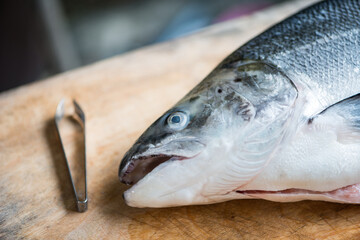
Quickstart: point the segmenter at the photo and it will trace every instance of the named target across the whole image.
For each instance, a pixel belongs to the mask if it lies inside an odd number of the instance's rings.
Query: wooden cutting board
[[[146,127],[199,82],[226,56],[242,44],[271,25],[314,1],[304,0],[286,3],[250,16],[214,26],[190,36],[169,42],[145,48],[25,86],[0,94],[0,239],[225,239],[360,239],[360,206],[310,201],[294,203],[277,203],[261,200],[238,200],[213,205],[181,207],[161,209],[139,209],[126,206],[121,196],[126,187],[118,182],[117,171],[122,156]],[[57,104],[63,96],[68,100],[76,98],[85,111],[87,119],[87,141],[89,208],[85,213],[76,213],[69,179],[55,129],[53,118]],[[68,131],[63,135],[67,149],[76,151],[76,135]]]

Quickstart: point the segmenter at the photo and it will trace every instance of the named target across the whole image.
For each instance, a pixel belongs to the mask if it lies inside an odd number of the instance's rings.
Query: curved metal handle
[[[84,160],[83,158],[84,164],[84,186],[85,196],[79,196],[76,190],[70,168],[68,160],[63,142],[61,137],[59,125],[60,121],[63,119],[65,112],[64,103],[64,99],[62,99],[59,103],[56,110],[55,117],[55,123],[56,127],[59,137],[64,157],[65,157],[67,167],[71,182],[76,201],[77,205],[77,208],[78,212],[84,212],[86,211],[88,207],[87,184],[86,160],[86,140],[85,142],[86,137],[85,132],[86,134],[85,127],[85,115],[79,104],[74,100],[73,99],[73,104],[75,108],[75,112],[81,121],[81,123],[83,131],[83,145],[84,147],[83,152]]]

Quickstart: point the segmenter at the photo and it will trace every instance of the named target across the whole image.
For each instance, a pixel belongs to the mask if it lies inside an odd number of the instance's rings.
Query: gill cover
[[[238,106],[234,110],[234,118],[241,117],[243,121],[241,126],[234,124],[235,120],[231,120],[233,123],[227,123],[231,126],[224,136],[219,140],[218,144],[222,146],[223,152],[221,155],[217,155],[217,159],[212,159],[212,164],[216,165],[215,172],[208,180],[205,185],[203,195],[212,196],[217,199],[219,194],[225,194],[235,190],[248,183],[258,174],[271,159],[283,140],[292,134],[290,125],[293,120],[298,121],[298,111],[295,111],[295,104],[298,94],[296,87],[290,79],[275,66],[261,62],[251,62],[246,64],[236,63],[239,66],[232,66],[234,77],[231,81],[222,81],[221,78],[216,86],[221,87],[224,97],[221,101],[225,104],[232,104],[233,107]],[[230,103],[235,100],[237,103]],[[228,71],[226,69],[219,71]]]

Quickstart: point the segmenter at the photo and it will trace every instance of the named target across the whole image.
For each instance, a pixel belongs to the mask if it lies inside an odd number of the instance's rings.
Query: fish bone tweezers
[[[83,132],[83,144],[84,148],[83,151],[84,157],[83,161],[84,165],[84,173],[83,171],[84,177],[84,185],[83,187],[84,193],[83,197],[79,195],[74,184],[74,181],[71,173],[70,166],[68,160],[63,142],[61,137],[59,125],[60,121],[63,119],[65,112],[64,103],[64,99],[62,99],[59,103],[56,110],[55,117],[55,122],[61,145],[64,157],[65,157],[67,167],[71,182],[76,201],[77,207],[78,212],[85,212],[88,208],[87,185],[86,162],[86,145],[85,138],[86,140],[85,133],[85,115],[83,111],[79,105],[75,100],[73,100],[73,104],[75,109],[75,112],[78,117],[81,121],[82,128]]]

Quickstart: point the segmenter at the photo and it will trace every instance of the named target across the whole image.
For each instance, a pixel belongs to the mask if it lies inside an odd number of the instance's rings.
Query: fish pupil
[[[171,118],[171,122],[174,123],[180,123],[180,116],[174,116]]]

